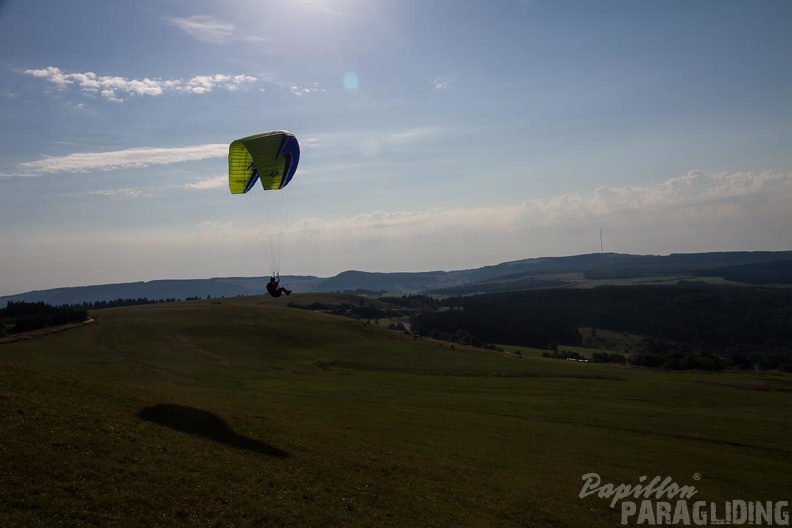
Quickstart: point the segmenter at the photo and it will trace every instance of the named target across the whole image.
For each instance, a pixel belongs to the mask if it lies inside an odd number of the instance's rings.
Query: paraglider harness
[[[266,286],[267,292],[273,297],[280,297],[282,293],[286,293],[287,296],[290,295],[291,291],[279,286],[279,275],[273,275],[269,281]]]

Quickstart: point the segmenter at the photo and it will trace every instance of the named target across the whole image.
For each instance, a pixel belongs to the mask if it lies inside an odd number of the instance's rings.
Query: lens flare
[[[359,87],[359,80],[358,75],[354,72],[349,71],[345,73],[343,77],[343,83],[346,90],[350,92],[356,92]]]

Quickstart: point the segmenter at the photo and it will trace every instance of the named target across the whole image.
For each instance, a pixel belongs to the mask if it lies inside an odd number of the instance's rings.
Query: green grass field
[[[529,526],[600,527],[619,525],[620,511],[598,496],[579,498],[584,473],[598,472],[603,482],[635,484],[641,475],[671,477],[680,485],[695,485],[698,500],[788,501],[792,484],[792,377],[774,373],[673,373],[546,359],[530,352],[521,358],[414,338],[370,323],[285,307],[286,299],[242,298],[140,306],[100,311],[96,323],[41,338],[0,345],[0,527],[71,526],[438,526]]]

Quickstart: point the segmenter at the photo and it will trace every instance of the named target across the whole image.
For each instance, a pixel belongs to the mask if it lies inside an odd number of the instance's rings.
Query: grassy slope
[[[639,476],[671,475],[680,485],[696,485],[698,500],[784,500],[792,482],[792,434],[789,427],[789,392],[745,390],[700,381],[754,378],[739,374],[672,374],[530,357],[518,359],[409,338],[371,324],[286,308],[284,299],[241,298],[216,304],[206,301],[102,310],[98,323],[37,340],[0,345],[0,525],[5,526],[479,526],[615,526],[620,513],[598,497],[578,498],[584,473],[598,472],[606,483],[636,483]]]

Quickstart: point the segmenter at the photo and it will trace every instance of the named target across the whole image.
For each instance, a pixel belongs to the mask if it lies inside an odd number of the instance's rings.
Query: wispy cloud
[[[342,11],[335,8],[329,6],[327,0],[296,0],[297,2],[302,4],[322,13],[329,15],[345,17],[349,16],[348,13]]]
[[[623,227],[628,228],[630,223],[675,225],[681,222],[688,223],[692,230],[701,225],[750,216],[753,222],[761,223],[763,218],[773,217],[792,226],[792,211],[784,205],[792,202],[792,174],[770,173],[708,173],[693,171],[684,176],[670,179],[656,186],[604,187],[591,191],[556,196],[548,199],[530,200],[507,206],[471,208],[436,208],[420,211],[375,211],[330,220],[304,219],[292,226],[297,232],[324,236],[335,233],[346,236],[379,239],[395,238],[409,240],[435,233],[441,238],[466,233],[472,236],[477,232],[491,236],[497,233],[514,233],[529,228],[547,227],[576,229],[597,226],[604,222],[613,225],[624,223]]]
[[[66,172],[84,172],[116,170],[117,169],[142,167],[200,160],[227,156],[228,150],[227,144],[207,144],[195,146],[172,148],[133,148],[119,151],[84,153],[76,153],[63,156],[47,156],[40,160],[20,163],[18,166],[21,171],[20,176],[38,176]]]
[[[410,144],[439,136],[447,132],[446,130],[441,127],[431,126],[425,126],[423,127],[417,127],[408,129],[404,129],[391,132],[386,136],[386,140],[391,143],[406,144]]]
[[[50,66],[43,69],[28,69],[23,72],[34,77],[44,79],[59,90],[63,91],[74,88],[84,95],[103,98],[113,102],[123,102],[125,97],[146,96],[158,96],[168,93],[205,94],[217,89],[233,91],[238,90],[257,81],[256,77],[245,75],[232,75],[220,74],[196,76],[186,80],[153,78],[133,79],[117,76],[100,76],[93,72],[77,73],[66,73],[56,67]]]
[[[222,235],[236,228],[233,223],[229,222],[224,223],[211,221],[202,221],[196,226],[199,233],[206,235],[220,233],[218,234]]]
[[[792,174],[768,172],[760,173],[709,173],[701,171],[690,171],[686,175],[670,179],[654,186],[601,187],[593,191],[562,195],[546,200],[535,200],[525,203],[526,207],[541,210],[545,218],[566,219],[606,215],[629,211],[635,211],[646,214],[654,211],[664,213],[687,208],[698,208],[732,203],[750,205],[759,200],[769,200],[792,193]]]
[[[168,18],[167,22],[177,27],[195,39],[206,43],[222,45],[234,42],[244,41],[249,42],[261,42],[266,41],[265,37],[245,32],[232,23],[214,18],[214,17],[206,15],[194,15],[194,16],[178,18]]]
[[[300,97],[318,93],[322,94],[326,94],[327,90],[318,83],[314,82],[314,83],[307,84],[302,86],[294,84],[290,85],[289,88],[291,94]]]
[[[123,189],[112,189],[91,191],[86,194],[90,195],[112,198],[134,198],[151,197],[155,194],[149,189],[121,188]]]
[[[438,208],[410,211],[375,211],[331,219],[307,217],[292,225],[287,235],[296,261],[319,262],[333,269],[403,270],[456,269],[494,263],[496,254],[499,261],[537,256],[560,255],[599,251],[599,227],[605,228],[605,250],[632,253],[659,253],[727,250],[789,249],[792,245],[792,235],[787,227],[792,224],[792,173],[706,173],[697,171],[652,186],[610,187],[502,206],[467,208]]]
[[[228,175],[219,175],[214,177],[204,179],[191,183],[185,184],[183,188],[193,190],[208,190],[220,188],[228,185]]]
[[[466,269],[521,258],[587,253],[600,250],[599,226],[603,227],[606,251],[640,254],[653,253],[744,250],[788,250],[792,245],[792,209],[792,173],[708,173],[695,171],[651,186],[607,187],[498,207],[441,208],[407,211],[373,211],[336,218],[305,218],[289,226],[284,234],[284,270],[289,274],[316,274],[327,277],[351,268],[372,271],[413,271]],[[233,222],[225,214],[186,228],[164,225],[148,230],[131,227],[126,231],[53,233],[48,229],[46,235],[20,238],[18,247],[39,255],[33,262],[57,261],[67,271],[85,269],[87,255],[100,255],[102,264],[97,269],[108,275],[59,275],[57,280],[80,284],[185,276],[185,268],[194,276],[217,276],[231,272],[242,275],[261,275],[262,249],[254,242],[258,229],[254,222]],[[30,261],[0,260],[5,276],[29,277]],[[41,287],[22,282],[14,283],[13,292]]]
[[[413,144],[432,140],[440,137],[447,138],[452,134],[465,133],[447,127],[426,125],[419,127],[392,129],[380,129],[376,130],[360,129],[341,130],[330,133],[323,133],[301,138],[300,143],[307,148],[330,149],[337,149],[339,145],[347,145],[354,144],[364,138],[371,137],[383,144]]]

